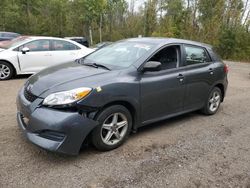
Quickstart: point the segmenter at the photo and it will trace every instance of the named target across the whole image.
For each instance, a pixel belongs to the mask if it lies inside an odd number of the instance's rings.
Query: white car
[[[90,53],[95,50],[86,47],[76,42],[69,40],[60,38],[48,37],[22,36],[7,42],[0,42],[0,80],[6,80],[11,78],[15,75],[26,74],[32,74],[37,72],[43,69],[54,65],[68,62],[73,61],[86,55]]]

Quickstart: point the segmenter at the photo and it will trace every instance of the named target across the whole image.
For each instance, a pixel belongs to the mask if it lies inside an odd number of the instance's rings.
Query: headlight
[[[59,92],[51,94],[44,99],[43,104],[44,105],[63,105],[70,104],[79,100],[83,98],[88,95],[91,91],[92,90],[91,88],[83,87],[81,88],[79,88],[67,91]]]

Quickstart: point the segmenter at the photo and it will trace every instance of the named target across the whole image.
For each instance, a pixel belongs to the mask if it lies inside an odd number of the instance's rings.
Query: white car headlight
[[[93,89],[86,87],[80,87],[82,88],[72,89],[74,90],[65,91],[54,93],[51,94],[44,99],[43,104],[44,105],[63,105],[70,104],[79,100],[83,98],[88,95],[91,91]]]

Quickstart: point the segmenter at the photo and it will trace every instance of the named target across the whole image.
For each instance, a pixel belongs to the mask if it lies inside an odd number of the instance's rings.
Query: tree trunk
[[[90,46],[94,45],[93,44],[92,30],[91,26],[89,26],[89,30],[90,42]]]
[[[243,26],[245,26],[250,18],[249,19],[250,15],[250,10],[249,10],[243,23]]]
[[[27,25],[28,31],[30,33],[31,32],[30,23],[30,7],[29,0],[26,0],[26,13],[27,19],[26,17],[27,23],[26,21]]]
[[[246,0],[246,1],[243,12],[242,13],[240,21],[241,19],[241,24],[243,21],[243,19],[247,9],[248,9],[248,4],[249,0]]]
[[[100,18],[99,31],[99,41],[102,42],[102,14],[100,14]]]

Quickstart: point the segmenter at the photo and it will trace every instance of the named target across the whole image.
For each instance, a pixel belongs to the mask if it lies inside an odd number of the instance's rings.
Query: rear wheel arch
[[[218,88],[221,90],[222,98],[221,97],[221,102],[225,101],[224,100],[225,92],[223,84],[219,83],[220,84],[216,84],[213,88],[217,87]]]
[[[201,110],[202,113],[203,111],[203,114],[207,115],[211,115],[215,114],[218,110],[223,99],[222,98],[222,92],[221,88],[220,88],[216,85],[213,87],[212,87],[211,91],[210,91],[207,99],[204,106]],[[219,99],[215,99],[217,98],[219,97]]]

